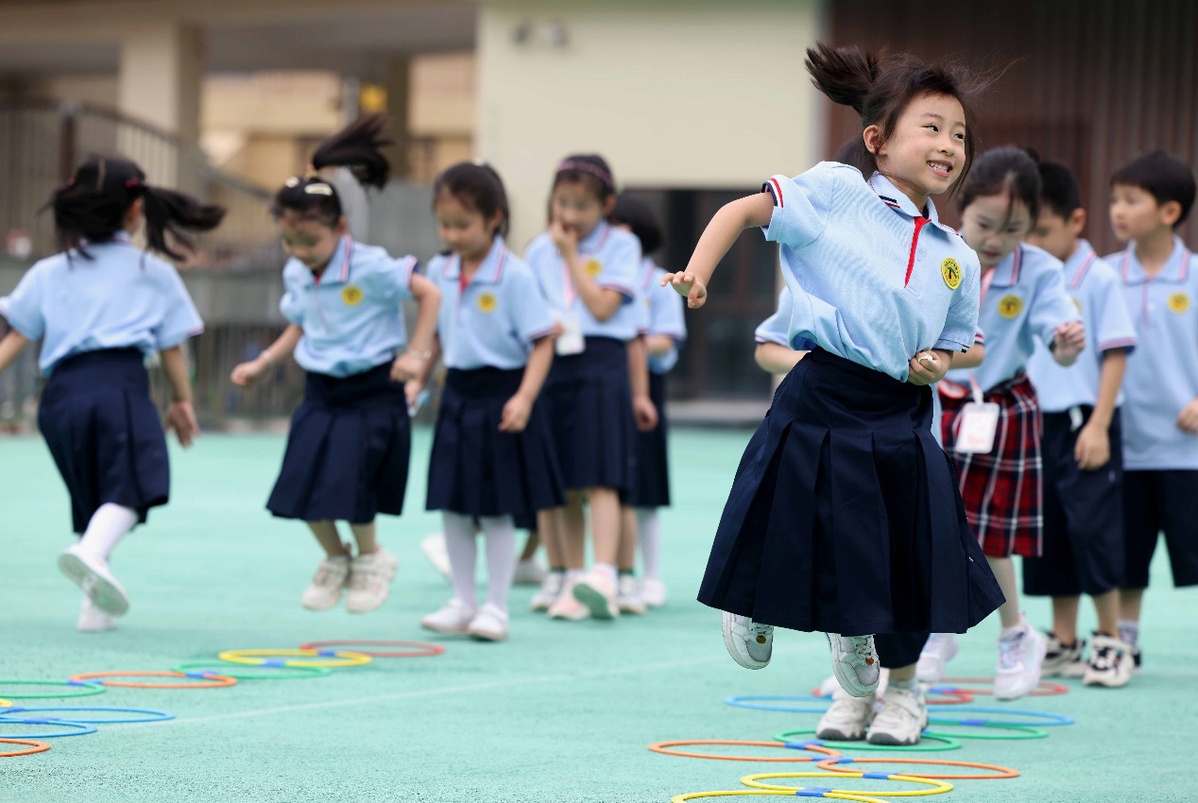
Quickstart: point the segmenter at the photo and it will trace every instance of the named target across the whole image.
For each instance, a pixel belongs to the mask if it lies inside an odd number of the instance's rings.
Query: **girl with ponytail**
[[[928,720],[915,666],[929,631],[965,632],[1004,600],[965,518],[952,466],[932,435],[932,385],[942,377],[955,357],[975,344],[980,270],[977,256],[954,230],[939,223],[932,196],[952,189],[969,170],[974,150],[972,100],[981,83],[957,66],[925,64],[907,54],[888,57],[820,44],[808,51],[807,69],[824,95],[859,112],[863,130],[850,164],[825,162],[794,178],[776,174],[760,192],[719,209],[698,243],[686,270],[664,277],[696,310],[707,302],[709,279],[743,229],[758,228],[781,245],[781,269],[795,304],[787,332],[790,347],[811,351],[787,375],[741,461],[717,533],[698,599],[724,612],[724,643],[738,664],[756,670],[769,663],[774,626],[826,633],[841,690],[817,729],[820,739],[868,739],[875,744],[914,744]],[[890,669],[890,682],[875,719],[876,691],[882,666]]]
[[[232,382],[245,387],[260,379],[273,363],[292,355],[307,372],[304,400],[294,415],[281,472],[266,507],[277,517],[304,520],[326,554],[301,602],[310,611],[334,608],[348,587],[347,609],[357,613],[372,611],[384,604],[397,567],[396,557],[379,546],[375,524],[376,514],[402,514],[410,452],[409,403],[415,401],[416,385],[431,357],[440,297],[435,285],[415,272],[419,264],[413,256],[393,258],[383,249],[352,241],[338,193],[318,172],[325,167],[345,166],[364,187],[384,187],[390,166],[380,149],[390,142],[382,136],[383,117],[375,115],[363,117],[323,142],[313,154],[308,174],[289,178],[276,193],[270,212],[278,223],[288,260],[283,269],[284,294],[279,308],[291,323],[274,343],[253,360],[235,367]],[[410,298],[418,303],[417,319],[409,342],[401,303]],[[357,545],[357,557],[342,541],[336,522],[347,520]]]
[[[175,267],[133,245],[132,238],[142,227],[150,250],[179,260],[194,247],[189,233],[215,229],[226,211],[177,192],[147,185],[144,172],[127,158],[89,157],[49,201],[62,253],[34,264],[11,295],[0,299],[0,313],[13,329],[0,344],[1,373],[31,340],[42,340],[39,368],[49,378],[39,404],[38,424],[71,497],[73,529],[82,539],[59,556],[59,568],[85,592],[77,627],[82,631],[109,631],[130,606],[128,596],[109,568],[109,557],[119,541],[139,523],[145,523],[150,508],[167,504],[169,493],[169,461],[162,423],[150,395],[145,358],[157,350],[173,393],[165,422],[186,448],[199,433],[182,344],[203,330],[203,323]]]

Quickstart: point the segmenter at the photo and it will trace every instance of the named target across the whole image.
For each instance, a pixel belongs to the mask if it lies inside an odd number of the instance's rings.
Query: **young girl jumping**
[[[267,506],[275,516],[305,521],[326,554],[301,601],[305,608],[322,611],[336,606],[347,586],[346,609],[356,613],[372,611],[384,604],[398,562],[379,545],[374,524],[377,513],[400,515],[403,506],[410,452],[410,422],[403,384],[423,374],[431,357],[440,293],[429,280],[415,273],[415,257],[392,258],[382,249],[352,241],[337,191],[319,175],[320,168],[347,166],[364,186],[384,187],[390,167],[379,149],[389,142],[381,138],[382,116],[367,116],[324,141],[313,154],[309,175],[289,179],[277,192],[270,211],[280,227],[285,251],[291,256],[283,271],[285,292],[279,308],[291,324],[258,358],[234,368],[233,383],[247,386],[263,376],[273,363],[292,354],[307,373],[304,401],[294,415],[282,469]],[[418,305],[417,322],[409,345],[400,302],[414,298]],[[335,522],[348,521],[359,549],[356,558],[342,541]]]
[[[134,246],[131,238],[144,226],[149,249],[179,260],[192,244],[186,232],[212,230],[222,221],[224,210],[173,191],[147,185],[144,172],[133,162],[122,158],[92,157],[79,167],[66,185],[55,191],[50,204],[62,253],[34,264],[9,297],[0,299],[0,312],[13,328],[0,344],[1,373],[31,340],[43,339],[39,365],[48,381],[39,405],[38,424],[71,497],[73,530],[83,538],[59,557],[59,567],[86,594],[77,627],[82,631],[109,631],[129,607],[128,595],[108,568],[114,546],[139,523],[145,523],[150,508],[167,504],[170,484],[168,454],[159,413],[150,397],[145,357],[157,350],[172,391],[165,424],[186,448],[199,433],[182,345],[204,326],[174,266]]]

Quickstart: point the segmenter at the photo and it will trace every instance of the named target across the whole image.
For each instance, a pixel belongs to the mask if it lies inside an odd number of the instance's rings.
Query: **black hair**
[[[292,211],[303,217],[316,220],[330,227],[336,226],[343,214],[340,198],[333,186],[321,178],[318,171],[327,167],[347,167],[362,187],[384,188],[389,177],[390,165],[380,149],[394,142],[381,134],[386,118],[381,114],[362,116],[340,131],[324,140],[313,153],[307,175],[291,177],[276,193],[270,208],[271,215],[277,220],[287,211]]]
[[[57,240],[63,251],[74,250],[86,258],[90,258],[85,245],[109,241],[124,228],[128,211],[138,199],[142,200],[148,249],[178,260],[185,258],[178,248],[193,252],[194,242],[188,233],[206,231],[217,228],[227,211],[221,206],[205,204],[187,194],[148,185],[144,171],[131,160],[117,157],[91,156],[78,167],[67,184],[55,190],[47,206],[53,213]]]
[[[1074,211],[1082,207],[1080,190],[1074,174],[1064,165],[1053,162],[1041,162],[1039,166],[1041,185],[1040,198],[1044,208],[1065,220],[1069,220]]]
[[[598,154],[574,154],[566,157],[557,167],[552,185],[554,189],[562,183],[585,183],[591,188],[601,202],[605,202],[616,193],[613,173],[606,160]]]
[[[433,186],[433,204],[442,193],[447,193],[489,220],[499,213],[503,215],[497,231],[502,236],[506,236],[510,226],[510,210],[504,185],[499,175],[490,165],[482,163],[462,162],[445,169],[435,178]]]
[[[858,157],[859,151],[863,146],[863,141],[861,135],[847,140],[840,146],[832,157],[832,161],[838,162],[849,165],[858,166]]]
[[[1160,149],[1139,158],[1119,169],[1111,176],[1110,185],[1125,185],[1138,187],[1150,193],[1159,205],[1172,201],[1180,204],[1181,212],[1175,224],[1175,228],[1185,221],[1194,204],[1196,191],[1194,174],[1186,164],[1170,156]]]
[[[975,151],[974,125],[976,99],[993,80],[992,76],[978,75],[955,62],[925,63],[911,54],[864,53],[857,47],[833,47],[823,42],[807,49],[806,67],[816,87],[836,103],[852,107],[859,115],[863,130],[877,124],[883,143],[891,137],[900,116],[914,99],[927,93],[949,96],[959,100],[965,115],[964,163],[956,187],[969,174]],[[867,177],[878,169],[876,155],[868,150],[862,138],[857,137],[848,163],[859,168]]]
[[[647,256],[658,249],[663,244],[663,232],[655,214],[649,204],[642,200],[625,192],[619,195],[609,221],[614,224],[627,225],[640,242],[642,253]]]
[[[962,211],[978,198],[1006,193],[1010,198],[1008,209],[1008,219],[1016,199],[1022,201],[1027,208],[1033,225],[1037,219],[1040,205],[1041,183],[1039,169],[1033,156],[1023,149],[1013,146],[1004,146],[986,151],[975,162],[973,171],[961,187],[957,198],[958,208]]]

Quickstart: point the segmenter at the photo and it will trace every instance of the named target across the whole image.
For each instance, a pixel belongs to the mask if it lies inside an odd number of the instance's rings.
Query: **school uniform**
[[[1175,586],[1198,585],[1198,437],[1177,427],[1179,412],[1198,396],[1198,266],[1180,238],[1175,237],[1173,250],[1162,271],[1150,278],[1139,263],[1132,243],[1124,251],[1105,258],[1119,270],[1123,292],[1139,341],[1139,347],[1129,360],[1124,382],[1123,435],[1126,564],[1123,588],[1147,588],[1150,565],[1160,533],[1164,533]]]
[[[71,497],[73,531],[83,533],[96,510],[106,502],[133,509],[144,524],[150,508],[166,504],[169,498],[169,462],[161,418],[150,396],[145,357],[152,352],[176,347],[203,330],[203,322],[174,266],[134,246],[125,232],[118,232],[111,241],[85,245],[89,258],[74,250],[39,261],[27,272],[11,295],[0,299],[0,313],[16,331],[31,340],[43,339],[38,365],[48,380],[39,405],[38,424]]]
[[[1081,318],[1065,288],[1061,263],[1042,249],[1022,243],[984,277],[981,295],[980,330],[985,332],[986,358],[978,368],[950,370],[938,386],[943,408],[942,435],[946,450],[955,457],[961,491],[969,521],[986,555],[997,557],[1041,555],[1043,535],[1041,420],[1035,392],[1025,370],[1038,340],[1050,344],[1058,327]],[[999,420],[993,448],[989,454],[961,454],[954,450],[964,406],[980,396],[982,401],[999,405]]]
[[[626,343],[638,336],[637,285],[641,255],[637,237],[603,221],[579,243],[578,253],[586,269],[599,286],[619,292],[624,301],[610,319],[600,322],[586,309],[548,232],[532,240],[524,256],[553,315],[568,327],[578,327],[584,339],[584,351],[574,354],[562,354],[560,347],[541,395],[566,488],[573,491],[596,486],[626,491],[633,485],[635,424],[633,419]]]
[[[402,386],[390,379],[391,364],[407,343],[401,301],[412,298],[411,281],[418,261],[413,257],[392,258],[384,249],[358,243],[344,236],[319,278],[298,259],[289,260],[282,271],[285,291],[279,306],[283,316],[304,330],[293,356],[307,373],[304,399],[293,417],[283,465],[267,506],[275,516],[310,521],[329,520],[368,523],[379,513],[398,515],[402,512],[410,453],[410,422]]]
[[[856,169],[835,163],[822,163],[794,179],[776,175],[765,184],[776,205],[765,237],[780,243],[783,274],[794,301],[788,340],[792,347],[812,350],[783,380],[739,467],[716,534],[699,598],[702,603],[761,622],[799,630],[875,636],[883,666],[914,664],[929,630],[962,632],[988,615],[1004,599],[966,523],[950,463],[931,435],[931,391],[907,383],[909,358],[930,347],[962,352],[972,345],[977,323],[978,262],[958,234],[939,222],[931,200],[926,215],[879,173],[867,183]]]
[[[428,263],[428,276],[442,292],[438,328],[447,375],[436,424],[429,466],[427,509],[448,511],[469,516],[518,516],[525,522],[538,511],[563,505],[566,497],[542,404],[534,404],[526,428],[520,433],[499,432],[503,408],[520,387],[534,341],[553,334],[554,324],[529,267],[511,252],[498,236],[471,281],[464,283],[459,255],[440,255]]]
[[[1098,258],[1090,244],[1082,239],[1063,267],[1067,290],[1083,318],[1087,336],[1086,349],[1069,368],[1058,365],[1043,342],[1038,344],[1027,369],[1043,414],[1042,456],[1044,472],[1043,506],[1044,534],[1042,555],[1023,560],[1024,592],[1030,595],[1075,596],[1084,593],[1097,596],[1119,587],[1123,573],[1123,468],[1119,406],[1124,398],[1120,391],[1109,429],[1110,460],[1101,470],[1081,471],[1075,456],[1078,436],[1097,404],[1103,358],[1113,350],[1133,351],[1137,337],[1123,297],[1119,273]]]

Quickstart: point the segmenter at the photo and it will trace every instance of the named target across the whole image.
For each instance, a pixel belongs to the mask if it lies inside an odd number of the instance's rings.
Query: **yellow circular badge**
[[[496,309],[497,303],[496,297],[492,294],[488,292],[484,292],[479,296],[477,304],[479,309],[485,313],[491,313]]]
[[[1001,298],[998,303],[998,309],[999,313],[1003,318],[1012,319],[1016,317],[1021,313],[1023,306],[1022,299],[1016,295],[1008,295]]]
[[[598,276],[602,271],[602,265],[597,259],[591,259],[586,263],[585,268],[587,274],[593,278]]]
[[[348,306],[353,307],[359,305],[362,301],[364,296],[362,290],[358,287],[354,285],[348,285],[342,290],[341,297],[343,302]]]
[[[946,284],[951,290],[955,290],[959,288],[962,280],[962,273],[959,265],[953,258],[946,258],[942,263],[941,268],[942,276]]]
[[[1168,308],[1175,313],[1182,313],[1186,311],[1190,308],[1190,300],[1187,294],[1183,292],[1177,292],[1170,296],[1168,300]]]

